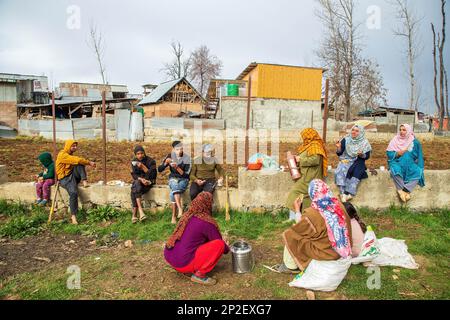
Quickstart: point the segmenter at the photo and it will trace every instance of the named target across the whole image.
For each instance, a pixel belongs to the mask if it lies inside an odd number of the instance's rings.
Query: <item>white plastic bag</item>
[[[378,240],[378,245],[380,253],[377,257],[369,262],[364,263],[364,266],[394,266],[401,267],[409,269],[418,269],[419,265],[415,261],[413,257],[408,253],[408,248],[404,240],[400,240],[389,238],[383,238]]]
[[[290,287],[296,287],[320,291],[334,291],[339,285],[345,277],[351,264],[351,259],[341,259],[333,261],[322,261],[312,260],[302,275],[295,278],[292,282],[288,283]]]
[[[357,264],[371,261],[380,255],[380,251],[378,246],[378,242],[375,234],[371,226],[368,226],[366,232],[364,236],[364,240],[362,245],[360,254],[356,257],[352,259],[352,264]]]

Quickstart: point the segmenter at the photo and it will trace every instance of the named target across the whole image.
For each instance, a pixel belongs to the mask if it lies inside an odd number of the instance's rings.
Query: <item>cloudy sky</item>
[[[208,46],[223,62],[222,78],[235,78],[251,61],[311,66],[320,66],[314,54],[321,40],[322,26],[314,14],[317,3],[313,0],[228,0],[224,1],[202,0],[146,0],[111,1],[67,0],[52,1],[0,0],[0,72],[45,75],[49,77],[50,85],[65,81],[82,82],[101,82],[95,58],[87,45],[89,22],[93,20],[102,32],[106,43],[105,59],[109,83],[127,84],[131,93],[142,93],[141,85],[145,83],[157,83],[166,80],[164,73],[160,71],[164,62],[170,60],[170,41],[176,40],[182,43],[188,52],[203,44]],[[393,106],[406,106],[408,101],[407,80],[402,50],[404,43],[394,36],[392,30],[396,22],[394,11],[386,0],[359,0],[357,18],[361,23],[361,31],[365,56],[375,59],[379,63],[388,91],[388,103]],[[422,17],[421,38],[424,49],[417,66],[418,79],[422,88],[423,103],[422,110],[434,112],[432,83],[433,79],[432,46],[430,22],[434,22],[440,30],[440,0],[415,0],[410,2]],[[380,29],[367,28],[366,23],[370,15],[366,11],[372,6],[380,7]],[[450,71],[449,42],[446,49],[446,68]],[[80,19],[77,24],[78,11]]]

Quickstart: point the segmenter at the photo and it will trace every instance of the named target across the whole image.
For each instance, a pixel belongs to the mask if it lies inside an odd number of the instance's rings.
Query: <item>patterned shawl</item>
[[[328,236],[333,249],[343,258],[351,256],[351,245],[349,233],[345,217],[345,214],[341,207],[337,198],[333,196],[333,195],[326,183],[319,179],[315,179],[310,182],[308,191],[312,202],[311,207],[319,211],[322,217],[324,218],[327,229]]]
[[[170,249],[174,247],[176,241],[180,240],[190,219],[194,216],[204,221],[208,222],[212,224],[219,230],[218,224],[212,216],[212,207],[213,197],[211,193],[207,192],[201,192],[192,202],[189,209],[183,215],[177,225],[173,233],[169,238],[166,243],[166,247]]]
[[[322,139],[316,130],[312,128],[305,128],[301,133],[301,137],[303,141],[302,145],[298,149],[299,154],[306,150],[308,156],[316,155],[321,155],[323,158],[323,176],[327,176],[328,159],[325,145]]]
[[[415,138],[414,132],[409,124],[402,124],[401,126],[405,127],[407,131],[405,137],[401,137],[400,133],[397,133],[397,134],[390,142],[388,146],[387,151],[393,151],[397,152],[403,150],[407,150],[408,148],[414,140]]]
[[[358,136],[354,139],[349,133],[345,138],[345,148],[346,152],[349,156],[353,158],[357,156],[359,151],[362,151],[363,155],[364,154],[372,150],[371,146],[369,142],[365,137],[365,130],[363,126],[359,125],[355,125],[351,128],[358,128],[360,132]]]

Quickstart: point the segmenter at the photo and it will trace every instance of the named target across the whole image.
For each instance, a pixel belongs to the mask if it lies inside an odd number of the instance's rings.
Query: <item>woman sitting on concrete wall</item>
[[[194,282],[206,285],[214,285],[216,280],[207,276],[216,265],[224,253],[229,253],[229,247],[222,238],[217,222],[212,216],[212,207],[213,197],[211,192],[201,192],[192,202],[188,211],[184,213],[174,231],[168,240],[165,245],[164,255],[167,262],[176,270],[181,273],[187,273],[192,274],[191,279]]]
[[[178,209],[178,218],[180,218],[183,212],[181,197],[189,185],[189,175],[191,168],[191,158],[183,152],[183,144],[179,141],[174,141],[172,144],[172,152],[165,157],[162,163],[158,168],[158,172],[163,172],[168,166],[170,171],[169,177],[170,199],[172,206],[172,224],[176,224],[177,212]]]
[[[286,206],[290,211],[290,220],[298,220],[300,215],[301,209],[299,204],[303,204],[303,208],[308,208],[311,202],[308,195],[308,184],[314,179],[323,179],[327,174],[327,155],[325,145],[317,131],[312,128],[306,128],[301,132],[302,144],[298,149],[298,155],[296,158],[301,176],[292,187],[288,195],[286,202]]]
[[[135,158],[133,160],[131,164],[131,173],[133,180],[131,187],[132,215],[132,223],[136,223],[138,220],[137,215],[137,211],[139,211],[139,221],[144,221],[146,218],[142,204],[142,196],[151,189],[156,182],[157,173],[155,160],[146,155],[143,146],[137,145],[134,149]]]
[[[352,256],[352,231],[351,220],[344,207],[340,201],[334,196],[326,183],[319,179],[314,179],[309,185],[308,191],[311,201],[311,206],[305,210],[302,214],[299,222],[291,227],[283,233],[283,238],[285,246],[282,264],[273,267],[273,271],[284,273],[297,273],[306,269],[312,259],[319,260],[335,260]]]
[[[351,130],[351,133],[336,143],[337,150],[336,152],[339,158],[339,163],[335,172],[335,184],[339,187],[342,203],[351,200],[356,194],[358,185],[362,179],[369,178],[366,172],[367,168],[364,162],[370,158],[371,146],[369,142],[365,137],[365,131],[362,125],[354,125]]]
[[[415,137],[414,133],[410,125],[406,124],[402,124],[399,129],[399,132],[390,142],[386,152],[391,175],[395,184],[399,196],[402,202],[410,201],[411,193],[418,183],[422,188],[425,185],[424,180],[424,161],[421,144]]]

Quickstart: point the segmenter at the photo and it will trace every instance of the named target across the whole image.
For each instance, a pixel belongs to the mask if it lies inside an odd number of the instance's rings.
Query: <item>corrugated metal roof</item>
[[[142,105],[156,103],[168,92],[177,84],[182,80],[184,79],[182,78],[178,79],[177,79],[165,82],[160,84],[149,94],[142,99],[138,104],[138,105]]]

